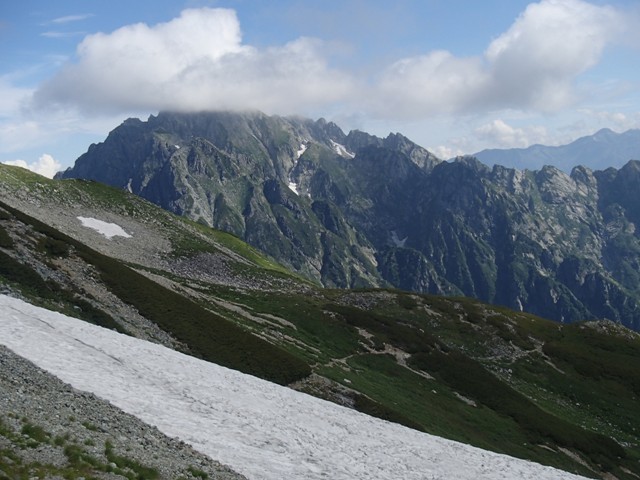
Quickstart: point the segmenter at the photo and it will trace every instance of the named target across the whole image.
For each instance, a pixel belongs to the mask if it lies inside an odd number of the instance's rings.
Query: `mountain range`
[[[639,475],[640,380],[636,366],[640,360],[640,335],[609,320],[563,324],[463,297],[446,297],[384,289],[328,289],[278,264],[235,236],[173,214],[129,192],[87,180],[51,180],[16,167],[0,166],[0,293],[128,335],[157,343],[204,360],[277,383],[410,428],[591,477],[633,479]],[[22,459],[24,447],[44,451],[55,445],[69,452],[70,469],[99,477],[103,456],[122,470],[134,466],[125,448],[119,458],[112,450],[62,437],[76,420],[46,414],[52,406],[42,401],[31,419],[26,408],[18,421],[0,400],[0,454]],[[27,332],[20,333],[12,321],[17,315],[47,336],[61,328],[53,314],[34,319],[33,307],[4,299],[1,315],[4,343],[17,344],[55,364],[56,340],[46,342],[51,355],[37,349],[37,340]],[[83,356],[123,367],[122,352],[136,353],[115,335],[95,335],[93,340],[64,339],[84,351]],[[150,385],[162,366],[146,359],[150,366],[135,370]],[[187,383],[183,388],[208,391],[206,404],[216,401],[215,390],[201,389],[201,382]],[[173,361],[169,362],[182,380],[192,377]],[[11,383],[13,371],[5,365],[1,381]],[[70,354],[61,369],[71,375],[69,365],[76,366]],[[47,430],[39,429],[35,419],[47,417]],[[185,392],[168,381],[174,396]],[[12,392],[10,405],[19,403],[22,397]],[[391,456],[378,460],[396,468]],[[10,472],[25,470],[14,461]],[[101,454],[88,464],[94,450]],[[28,464],[33,471],[44,466]],[[134,356],[127,360],[140,367]]]
[[[637,232],[640,185],[640,162],[631,160],[619,169],[595,170],[579,165],[568,174],[552,165],[533,171],[496,166],[490,168],[472,156],[444,162],[398,133],[381,138],[359,131],[343,132],[335,123],[264,115],[260,112],[183,114],[164,112],[145,121],[131,118],[113,130],[103,143],[92,145],[60,178],[90,179],[132,192],[172,212],[235,235],[302,276],[330,288],[393,287],[412,292],[467,296],[563,322],[606,318],[640,330],[640,239]],[[609,137],[605,131],[595,137]]]
[[[576,165],[582,165],[593,170],[622,167],[630,160],[640,160],[640,130],[633,129],[620,133],[604,128],[592,135],[582,137],[568,144],[559,146],[547,146],[538,144],[523,148],[499,149],[489,149],[483,150],[472,155],[487,165],[501,165],[519,169],[539,170],[546,165],[553,165],[569,174]]]

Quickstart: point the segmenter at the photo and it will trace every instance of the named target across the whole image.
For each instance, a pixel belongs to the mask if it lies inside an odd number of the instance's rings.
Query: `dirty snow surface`
[[[110,239],[115,236],[121,236],[127,238],[131,237],[123,228],[116,224],[112,223],[105,222],[94,218],[77,216],[78,220],[80,220],[83,226],[89,228],[93,229],[107,238]]]
[[[161,346],[126,336],[32,306],[19,300],[0,295],[0,342],[78,389],[92,392],[170,435],[182,439],[204,453],[252,479],[459,479],[479,480],[500,479],[577,479],[581,477],[540,465],[489,452],[422,433],[359,413],[253,377],[187,356]]]

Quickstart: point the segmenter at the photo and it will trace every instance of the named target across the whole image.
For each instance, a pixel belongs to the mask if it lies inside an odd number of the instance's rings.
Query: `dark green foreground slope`
[[[301,280],[230,235],[223,234],[165,212],[134,196],[90,182],[48,180],[19,169],[1,166],[0,175],[0,284],[3,290],[42,305],[132,334],[155,329],[168,333],[175,348],[424,431],[597,478],[636,478],[640,473],[640,336],[622,326],[606,322],[561,324],[468,299],[412,294],[391,290],[325,290]],[[77,216],[96,218],[125,227],[132,237],[107,238],[81,225]],[[134,317],[150,322],[144,329],[133,322]],[[163,342],[160,334],[152,339]]]

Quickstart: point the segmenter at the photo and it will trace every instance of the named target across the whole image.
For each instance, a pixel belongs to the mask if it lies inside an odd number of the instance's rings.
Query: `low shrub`
[[[38,248],[42,251],[53,257],[68,257],[70,250],[70,245],[64,241],[59,239],[54,238],[46,236],[39,240]]]
[[[301,379],[311,374],[311,369],[307,363],[290,353],[244,330],[240,327],[175,292],[160,285],[118,261],[101,254],[47,225],[1,202],[0,206],[15,216],[18,220],[30,225],[37,231],[52,239],[73,247],[78,255],[97,268],[103,281],[114,294],[137,309],[142,315],[187,345],[193,353],[203,359],[281,384],[287,384]],[[17,283],[31,283],[42,288],[46,283],[36,272],[27,268],[0,251],[0,275],[4,276],[3,269],[15,277],[24,276]],[[75,301],[92,313],[88,316],[104,322],[109,322],[104,316],[90,309],[89,304]],[[5,257],[10,260],[7,267],[3,261]]]
[[[26,435],[38,443],[49,443],[51,435],[38,425],[34,425],[30,423],[26,423],[26,424],[22,426],[21,431],[22,435]]]
[[[565,447],[577,449],[594,462],[606,470],[613,468],[619,459],[626,456],[625,450],[609,437],[582,429],[543,410],[487,370],[478,362],[456,351],[451,351],[446,354],[437,350],[416,354],[410,358],[410,365],[435,375],[451,387],[465,396],[473,399],[500,414],[512,418],[529,437],[532,443],[543,443],[547,440]]]
[[[122,264],[96,252],[83,248],[78,253],[88,262],[97,267],[103,280],[114,294],[137,309],[144,316],[175,336],[179,340],[187,344],[192,352],[205,360],[235,369],[281,384],[287,384],[308,376],[311,372],[309,365],[292,354],[244,330],[235,324],[204,308],[189,299],[158,284],[141,274]]]
[[[14,244],[14,242],[12,238],[7,231],[1,224],[0,227],[0,247],[8,249],[13,248]]]
[[[410,418],[397,411],[392,409],[361,394],[356,394],[355,399],[354,408],[359,411],[368,415],[392,422],[400,424],[419,431],[425,431],[421,425]]]
[[[378,342],[382,341],[393,345],[404,350],[409,353],[414,353],[428,350],[439,343],[433,335],[406,323],[402,323],[395,319],[386,317],[379,314],[353,307],[331,304],[324,307],[328,310],[340,314],[349,325],[366,329],[377,337]]]
[[[55,283],[46,281],[31,267],[18,261],[11,256],[1,251],[0,252],[0,275],[10,282],[16,283],[23,287],[26,287],[29,291],[37,292],[40,297],[48,299],[54,299],[56,292],[60,290]]]
[[[127,475],[126,472],[121,472],[128,478],[138,480],[153,480],[159,478],[159,473],[157,469],[143,465],[135,460],[116,454],[111,443],[107,441],[105,444],[105,455],[108,461],[116,465],[120,469],[127,469],[133,473],[133,475]]]

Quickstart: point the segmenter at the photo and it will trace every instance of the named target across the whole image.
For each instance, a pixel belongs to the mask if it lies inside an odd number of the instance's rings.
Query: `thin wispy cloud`
[[[83,36],[88,33],[85,31],[71,31],[67,32],[59,31],[48,31],[40,34],[41,36],[49,38],[66,38]]]
[[[63,24],[80,21],[90,18],[94,16],[94,14],[78,14],[74,15],[70,15],[56,18],[47,23],[54,24]]]
[[[42,24],[42,26],[47,26],[55,28],[63,28],[68,24],[85,20],[94,16],[94,14],[87,13],[89,14],[79,14],[60,17],[50,20]],[[81,37],[87,35],[87,31],[81,31],[77,30],[73,31],[55,30],[48,30],[39,34],[42,37],[56,39],[77,37]]]

